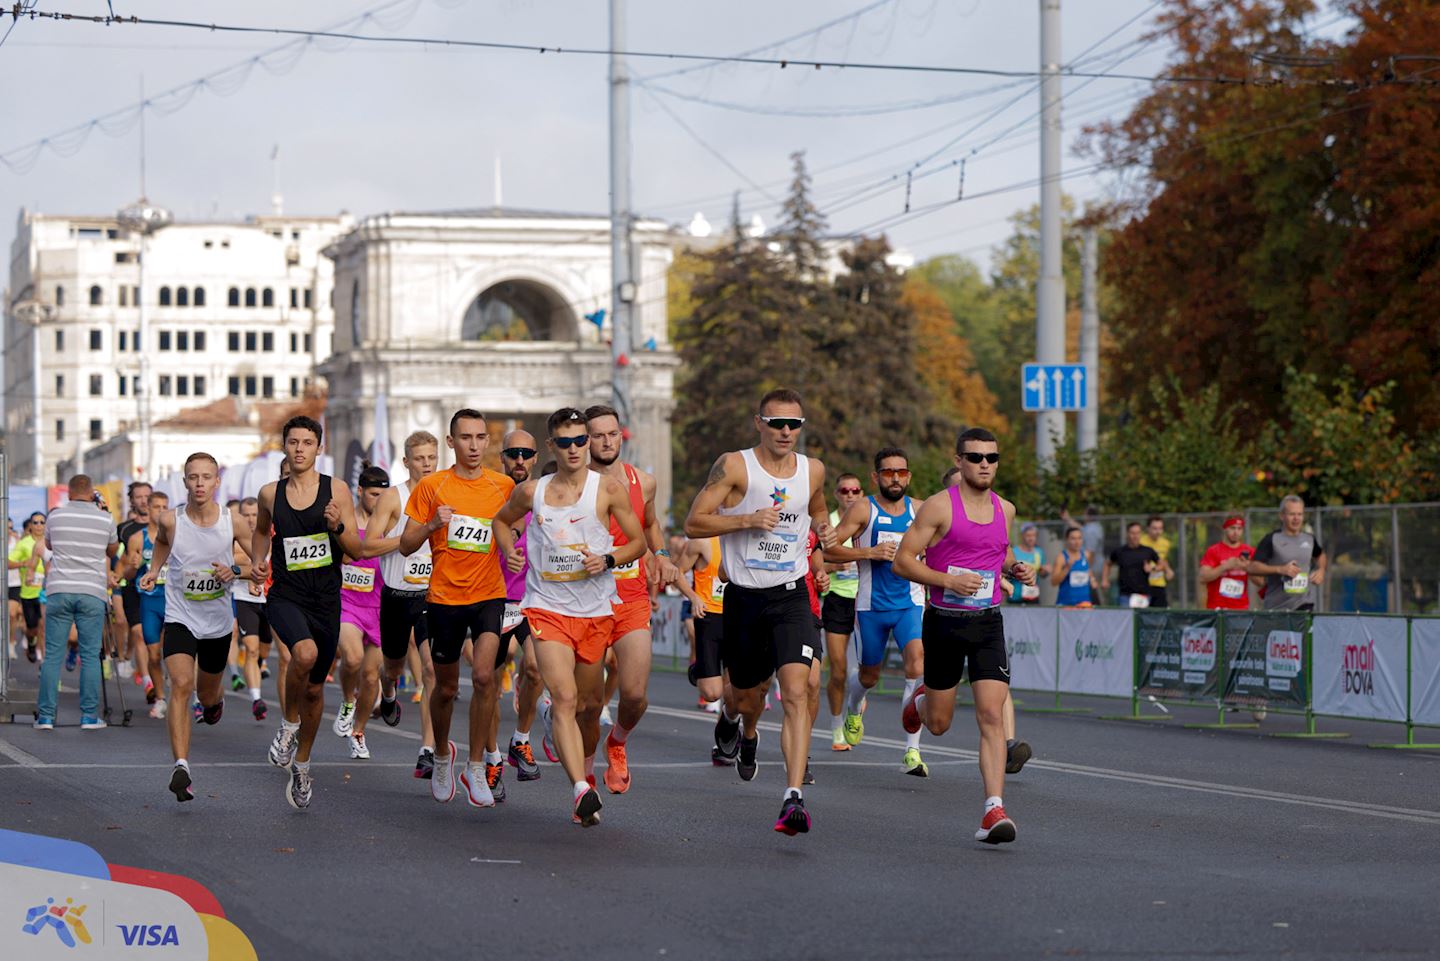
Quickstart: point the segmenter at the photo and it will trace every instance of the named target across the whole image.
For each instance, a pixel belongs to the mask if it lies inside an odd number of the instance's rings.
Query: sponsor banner
[[[652,644],[652,656],[674,657],[683,655],[688,658],[688,641],[685,637],[683,623],[680,617],[684,598],[661,594],[658,598],[658,607],[652,611],[651,620]]]
[[[1314,615],[1312,630],[1313,707],[1316,713],[1379,720],[1404,721],[1406,712],[1407,621],[1403,618],[1356,616],[1330,616]]]
[[[1303,654],[1309,618],[1307,614],[1295,612],[1227,612],[1223,615],[1226,670],[1224,677],[1224,697],[1227,702],[1243,704],[1267,704],[1305,708],[1307,701]]]
[[[1440,727],[1440,620],[1416,618],[1411,620],[1411,652],[1410,693],[1411,719],[1418,724]]]
[[[1066,693],[1088,694],[1128,697],[1132,695],[1134,678],[1133,611],[1127,610],[1080,609],[1059,609],[1058,614],[1058,639],[1060,654],[1059,690]]]
[[[1059,612],[1057,608],[1024,607],[1012,604],[1004,609],[1003,617],[1005,638],[1011,674],[1010,681],[1013,688],[1030,690],[1055,691],[1058,683],[1056,655]]]
[[[1139,694],[1159,697],[1201,700],[1215,698],[1219,692],[1221,669],[1220,658],[1219,617],[1213,612],[1137,610],[1137,655],[1139,659],[1137,685]]]

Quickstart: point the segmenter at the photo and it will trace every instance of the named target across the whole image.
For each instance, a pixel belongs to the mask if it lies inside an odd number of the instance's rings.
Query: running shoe
[[[150,717],[156,719],[165,719],[167,711],[167,702],[162,699],[157,699],[152,704],[149,714]]]
[[[269,762],[273,765],[281,768],[290,766],[293,762],[297,747],[297,731],[289,730],[282,724],[272,740],[268,754]]]
[[[271,675],[267,662],[262,661],[261,666],[261,679],[269,679]]]
[[[1034,755],[1030,746],[1026,741],[1017,741],[1007,747],[1005,774],[1014,774],[1019,773],[1025,764]]]
[[[342,738],[346,738],[352,733],[354,724],[355,702],[351,701],[343,701],[333,723],[332,729],[335,735]]]
[[[312,797],[312,779],[308,770],[303,770],[296,764],[291,763],[285,791],[286,798],[292,807],[298,810],[303,810],[309,807]]]
[[[456,748],[453,741],[448,741],[449,755],[443,760],[437,755],[432,756],[433,766],[432,783],[431,787],[432,795],[437,802],[446,803],[453,799],[455,792],[455,784],[454,763],[456,755]]]
[[[231,678],[231,690],[235,692],[242,690],[245,686],[243,679],[238,674],[232,673]]]
[[[544,729],[544,734],[542,738],[542,748],[548,760],[552,763],[559,763],[559,758],[553,738],[553,719],[551,715],[552,701],[547,692],[542,698],[539,708],[539,712]]]
[[[630,778],[625,744],[614,742],[613,734],[606,739],[605,746],[608,765],[603,776],[607,789],[613,794],[623,794],[630,788]]]
[[[807,756],[806,766],[804,774],[802,778],[802,785],[809,786],[815,784],[815,779],[810,766],[811,758]]]
[[[843,721],[842,732],[845,742],[852,747],[861,743],[864,733],[863,715],[847,713]]]
[[[548,733],[542,736],[542,750],[550,763],[559,763],[560,760],[556,746],[551,735]]]
[[[722,699],[716,699],[716,700],[706,703],[704,709],[706,712],[714,714],[720,714],[722,707]]]
[[[584,827],[589,827],[598,824],[600,819],[599,813],[603,806],[600,797],[593,786],[578,797],[575,801],[572,821]]]
[[[55,722],[53,717],[41,715],[36,718],[33,727],[34,730],[50,731],[54,730]]]
[[[843,727],[832,730],[832,741],[831,750],[837,752],[846,752],[852,749],[846,739]]]
[[[903,762],[903,769],[905,774],[924,778],[928,778],[928,767],[921,758],[920,752],[915,748],[910,748],[905,751]]]
[[[810,817],[806,809],[802,798],[797,795],[792,794],[785,799],[779,816],[774,826],[774,831],[791,836],[808,832],[810,828]]]
[[[421,702],[422,698],[422,689],[416,689],[411,696],[411,702],[417,704]]]
[[[117,668],[118,676],[122,679],[131,679],[134,675],[134,668],[132,663],[127,660],[122,660],[117,662]]]
[[[601,708],[602,710],[599,721],[600,725],[604,727],[613,727],[614,721],[608,704]]]
[[[204,719],[204,709],[198,699],[192,701],[192,713],[194,722],[198,724]]]
[[[175,794],[177,802],[193,801],[192,779],[187,765],[178,763],[174,767],[168,789]]]
[[[522,782],[540,779],[542,773],[534,757],[531,745],[527,742],[521,744],[513,742],[509,746],[507,759],[508,763],[517,769],[517,779]]]
[[[395,727],[400,723],[402,711],[398,699],[394,698],[387,700],[382,697],[379,708],[379,715],[382,721],[388,726]]]
[[[503,780],[504,766],[503,762],[492,764],[486,761],[485,768],[486,780],[494,799],[497,804],[505,800],[506,792]]]
[[[916,699],[925,693],[925,687],[923,683],[917,686],[909,697],[905,698],[902,703],[902,727],[908,733],[912,734],[918,732],[922,726],[922,720],[915,705]]]
[[[102,671],[102,680],[111,680],[112,674],[111,662],[109,658],[102,657],[101,665]]]
[[[514,688],[514,675],[512,666],[507,664],[502,672],[501,679],[501,693],[511,693]]]
[[[989,810],[985,815],[979,830],[975,831],[975,839],[985,843],[996,844],[1012,842],[1016,839],[1016,827],[1013,821],[1009,819],[1002,807],[997,806]]]
[[[714,731],[714,747],[712,751],[712,761],[718,765],[728,765],[735,762],[740,750],[740,741],[741,725],[739,720],[731,722],[722,713],[717,719]]]
[[[366,742],[364,732],[357,731],[352,733],[350,740],[350,757],[353,759],[370,759],[371,756]]]
[[[756,755],[758,744],[758,735],[754,738],[739,737],[739,749],[736,767],[741,779],[748,782],[753,780],[757,774],[758,766]]]
[[[67,672],[72,672],[76,669],[78,662],[78,647],[69,647],[64,662],[64,667]]]
[[[223,697],[216,704],[206,707],[202,707],[201,720],[208,725],[214,725],[218,723],[223,713],[224,702]]]
[[[268,709],[266,703],[263,699],[255,699],[252,704],[252,714],[256,721],[262,721],[266,719]]]
[[[104,719],[94,716],[82,716],[80,726],[82,730],[98,730],[108,728],[108,724]]]
[[[26,645],[26,654],[27,660],[31,663],[36,663],[37,659],[37,645],[32,641],[27,640]]]
[[[434,757],[433,750],[427,748],[421,750],[418,756],[413,776],[416,779],[432,779],[434,767]]]
[[[467,763],[463,766],[460,776],[460,782],[465,791],[467,800],[471,806],[482,808],[495,806],[497,800],[490,789],[488,781],[488,771],[481,772],[474,763]],[[437,756],[436,765],[438,778],[443,763]]]

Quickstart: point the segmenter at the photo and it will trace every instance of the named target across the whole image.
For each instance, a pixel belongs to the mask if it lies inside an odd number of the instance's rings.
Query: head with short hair
[[[955,463],[960,469],[960,485],[978,491],[987,491],[993,487],[999,460],[998,443],[994,434],[983,427],[970,427],[960,432],[956,442]]]
[[[941,480],[941,488],[948,488],[955,485],[958,481],[960,473],[960,467],[953,465],[943,473]]]
[[[183,479],[189,503],[196,507],[206,504],[213,496],[218,487],[219,479],[218,461],[210,454],[203,452],[197,452],[190,455],[186,460],[183,467]]]
[[[428,431],[418,430],[409,434],[404,443],[403,463],[409,473],[413,482],[434,472],[438,463],[438,451],[439,443],[436,437]]]
[[[501,462],[502,468],[518,485],[528,480],[533,472],[538,455],[538,451],[535,439],[529,431],[517,428],[506,433],[502,440]]]
[[[258,499],[254,497],[244,497],[239,504],[239,512],[243,518],[250,522],[253,528],[258,518]]]
[[[1280,521],[1285,532],[1293,535],[1299,532],[1303,525],[1305,505],[1302,498],[1294,494],[1289,494],[1282,498],[1279,505]]]
[[[135,481],[127,486],[127,494],[132,510],[138,513],[143,513],[147,509],[149,496],[153,488],[150,483],[143,481]]]
[[[89,500],[94,492],[94,486],[90,476],[83,474],[76,474],[69,479],[68,486],[68,493],[70,500]]]
[[[591,405],[584,413],[590,440],[589,444],[591,461],[603,467],[607,467],[615,463],[621,455],[625,438],[625,431],[619,420],[617,410],[607,405]]]
[[[558,472],[574,473],[587,468],[588,462],[589,432],[583,412],[573,407],[564,407],[551,414],[547,419],[547,446],[555,457]]]
[[[1038,528],[1036,524],[1032,522],[1027,522],[1021,525],[1020,533],[1021,541],[1024,548],[1028,550],[1033,550],[1038,540]]]
[[[463,407],[451,416],[446,442],[455,454],[456,466],[472,472],[480,470],[489,440],[488,425],[485,416],[477,410]]]
[[[1142,532],[1142,525],[1137,521],[1130,521],[1126,527],[1126,535],[1127,545],[1133,548],[1139,546]]]
[[[282,439],[285,457],[285,464],[290,474],[281,476],[292,476],[313,468],[322,449],[323,429],[319,422],[305,415],[297,415],[287,420],[282,430]]]
[[[773,457],[786,457],[796,448],[804,422],[803,402],[799,393],[789,388],[777,388],[766,393],[762,398],[754,422],[760,437],[760,447]]]
[[[42,531],[46,523],[46,514],[39,512],[34,512],[24,521],[24,530],[33,536],[38,536],[37,532]]]
[[[385,470],[366,461],[362,461],[362,467],[357,480],[357,504],[366,516],[373,514],[383,493],[390,487],[389,474]]]
[[[911,482],[911,474],[908,464],[908,457],[903,449],[893,446],[887,446],[878,451],[874,458],[874,470],[872,480],[881,496],[891,503],[899,502],[904,498]]]
[[[156,511],[162,511],[168,508],[170,499],[165,492],[156,490],[152,492],[150,499],[151,515],[153,520]]]
[[[855,503],[863,498],[864,494],[860,479],[856,474],[846,472],[839,475],[836,481],[835,490],[836,499],[839,506],[839,510],[842,515]]]
[[[1146,522],[1146,532],[1153,538],[1157,538],[1163,536],[1164,532],[1164,519],[1158,515],[1151,515]]]
[[[1065,542],[1067,550],[1071,552],[1077,552],[1082,549],[1083,541],[1083,532],[1081,528],[1072,526],[1066,529],[1065,534]]]

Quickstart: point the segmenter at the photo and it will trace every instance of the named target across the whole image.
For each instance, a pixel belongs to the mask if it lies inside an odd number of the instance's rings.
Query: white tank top
[[[722,507],[717,513],[728,516],[747,515],[766,508],[775,507],[780,511],[780,522],[774,530],[750,529],[721,535],[722,553],[725,559],[725,571],[731,583],[745,588],[760,589],[775,587],[802,578],[807,570],[806,548],[811,520],[808,512],[811,493],[809,457],[796,453],[796,473],[788,478],[777,478],[762,469],[752,448],[742,452],[747,474],[746,495],[736,507]]]
[[[432,568],[432,558],[430,542],[428,536],[413,554],[405,556],[398,549],[381,557],[381,575],[385,586],[393,590],[409,592],[422,592],[428,590]],[[408,519],[405,513],[411,491],[410,482],[404,482],[394,487],[398,493],[401,510],[397,523],[383,536],[387,538],[398,538],[403,534]]]
[[[532,520],[526,530],[526,554],[529,562],[521,608],[534,608],[574,617],[599,617],[612,615],[612,603],[617,601],[614,576],[609,571],[593,576],[585,574],[580,546],[595,555],[608,554],[614,545],[608,525],[600,523],[597,514],[597,499],[602,477],[598,472],[587,471],[586,483],[578,500],[574,505],[556,506],[545,503],[545,495],[553,475],[539,478],[534,492]]]
[[[215,568],[218,563],[229,567],[233,562],[233,529],[230,511],[221,506],[218,522],[209,527],[198,526],[190,519],[183,507],[176,510],[174,537],[166,567],[165,600],[165,622],[182,625],[198,638],[214,638],[230,635],[234,621],[230,590],[216,575]]]

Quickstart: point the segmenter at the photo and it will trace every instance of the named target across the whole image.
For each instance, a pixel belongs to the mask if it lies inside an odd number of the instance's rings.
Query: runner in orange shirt
[[[433,563],[427,598],[427,618],[436,683],[429,695],[431,720],[436,745],[431,790],[436,801],[448,802],[455,794],[455,743],[448,738],[454,701],[458,692],[461,653],[468,632],[474,643],[472,666],[473,693],[469,714],[469,762],[459,776],[471,806],[488,807],[496,804],[484,766],[484,746],[497,704],[495,663],[506,597],[506,589],[492,535],[492,520],[515,488],[512,478],[481,466],[489,438],[485,415],[466,407],[452,416],[446,441],[455,454],[456,466],[421,478],[412,489],[406,508],[407,523],[400,540],[400,551],[408,557],[429,540]]]

